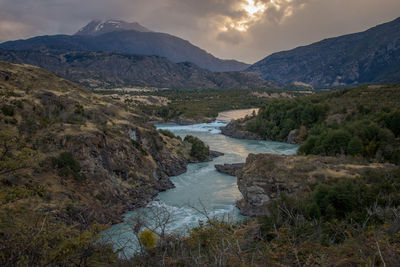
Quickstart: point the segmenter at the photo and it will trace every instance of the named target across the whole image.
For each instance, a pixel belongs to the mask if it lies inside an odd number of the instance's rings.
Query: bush
[[[157,238],[155,234],[150,230],[145,230],[141,232],[139,236],[139,240],[142,246],[148,250],[150,250],[156,247],[157,243]]]
[[[10,116],[10,117],[14,116],[15,113],[14,108],[13,106],[9,105],[3,105],[1,108],[2,113],[6,116]]]
[[[388,127],[393,133],[395,136],[399,136],[400,134],[400,111],[399,111],[392,113],[387,117],[385,121]]]
[[[82,181],[86,179],[85,175],[80,173],[81,169],[81,167],[78,161],[76,161],[71,152],[63,152],[56,158],[52,158],[52,167],[58,169],[59,175],[64,177],[68,177],[72,176],[76,181]]]
[[[358,155],[362,154],[363,150],[363,144],[360,138],[356,136],[352,138],[348,144],[347,151],[348,154],[351,155]]]
[[[204,145],[206,144],[198,138],[191,135],[187,135],[184,140],[186,142],[188,142],[192,144],[190,155],[198,160],[203,161],[208,159],[210,155],[210,151],[208,146]]]

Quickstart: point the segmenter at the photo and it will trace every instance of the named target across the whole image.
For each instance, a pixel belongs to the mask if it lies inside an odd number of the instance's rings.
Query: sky
[[[253,63],[273,53],[309,44],[327,38],[362,31],[379,24],[393,20],[400,16],[400,0],[111,0],[0,0],[0,42],[27,38],[40,35],[65,34],[73,34],[93,19],[105,20],[110,19],[117,19],[131,22],[135,21],[152,30],[172,34],[187,40],[220,58],[240,60],[249,63]]]

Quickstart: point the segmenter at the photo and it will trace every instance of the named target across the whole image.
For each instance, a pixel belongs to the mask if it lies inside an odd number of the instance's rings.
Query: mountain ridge
[[[128,30],[118,31],[104,32],[99,35],[82,34],[74,35],[53,35],[39,36],[24,40],[11,41],[5,42],[0,44],[0,48],[8,50],[33,50],[37,51],[50,49],[76,51],[103,51],[120,52],[132,54],[151,55],[165,57],[174,63],[185,62],[191,62],[202,68],[212,71],[243,71],[251,65],[234,60],[223,60],[215,57],[215,56],[183,39],[166,33],[150,32],[146,32],[134,30]]]
[[[22,63],[36,65],[52,72],[57,75],[75,82],[90,88],[101,88],[132,87],[136,86],[145,87],[170,88],[209,89],[213,88],[226,89],[272,88],[277,86],[260,78],[258,75],[245,72],[213,72],[197,67],[195,64],[187,62],[179,63],[174,63],[163,57],[155,56],[134,55],[130,54],[113,52],[48,50],[36,51],[12,51],[0,49],[0,60],[17,63]]]
[[[355,33],[331,38],[327,38],[313,44],[302,46],[289,50],[275,53],[250,66],[246,71],[259,73],[265,79],[282,84],[288,84],[298,82],[309,84],[317,88],[325,88],[338,87],[368,83],[387,83],[400,81],[400,17],[394,20],[371,28],[363,32]]]

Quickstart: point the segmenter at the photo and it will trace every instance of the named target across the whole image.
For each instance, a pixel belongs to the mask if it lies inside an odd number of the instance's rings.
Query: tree
[[[198,138],[190,135],[187,135],[184,140],[185,141],[191,143],[192,145],[190,153],[191,156],[197,159],[202,161],[207,160],[210,154],[210,151],[208,146],[202,141]]]
[[[358,155],[362,154],[363,150],[363,144],[360,138],[356,136],[355,135],[350,141],[347,148],[347,154],[352,155]]]

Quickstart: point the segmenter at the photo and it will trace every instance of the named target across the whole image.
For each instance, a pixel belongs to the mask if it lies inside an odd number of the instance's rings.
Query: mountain
[[[306,83],[311,85],[316,88],[324,88],[353,85],[367,83],[383,83],[400,82],[400,18],[391,22],[374,27],[364,32],[352,34],[324,40],[307,46],[299,47],[293,50],[276,53],[269,56],[251,66],[247,71],[259,73],[265,79],[282,84],[289,84],[297,82]]]
[[[154,55],[164,57],[175,63],[184,62],[191,62],[202,68],[212,71],[242,71],[250,66],[244,63],[233,60],[222,60],[217,58],[198,47],[185,40],[169,34],[134,30],[115,30],[118,25],[131,25],[130,23],[118,22],[120,24],[114,24],[112,20],[104,23],[96,22],[91,22],[79,32],[75,35],[60,35],[35,37],[30,39],[25,40],[11,41],[0,44],[0,49],[13,50],[32,50],[36,51],[52,49],[75,51],[106,51],[145,55]],[[106,33],[96,35],[96,28]]]
[[[141,32],[150,32],[150,30],[148,29],[136,22],[130,23],[124,21],[118,20],[106,20],[108,21],[93,20],[87,25],[79,30],[75,35],[89,35],[93,36],[95,35],[99,35],[110,32],[128,30],[133,30]]]
[[[212,88],[231,89],[265,88],[278,87],[273,84],[262,79],[257,74],[242,72],[213,72],[197,67],[195,64],[187,62],[181,63],[174,63],[163,57],[154,56],[134,55],[130,54],[113,52],[69,51],[41,50],[43,51],[9,51],[0,49],[0,60],[17,63],[22,63],[35,65],[48,70],[64,78],[74,81],[91,88],[107,88],[141,86],[164,88]]]

